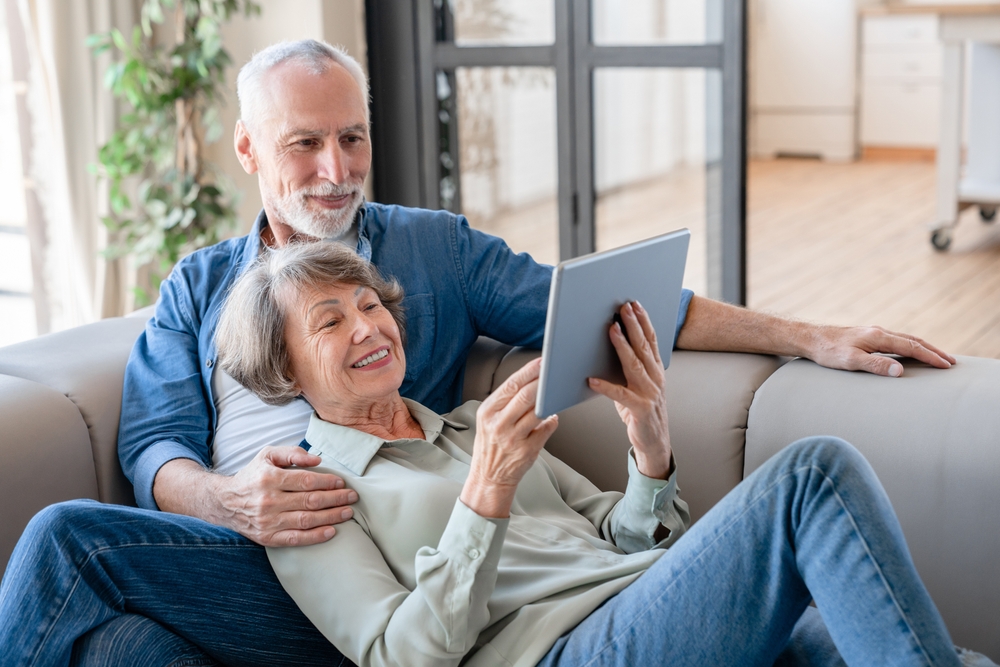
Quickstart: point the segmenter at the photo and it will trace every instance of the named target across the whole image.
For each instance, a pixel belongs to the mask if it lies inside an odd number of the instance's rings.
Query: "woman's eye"
[[[323,325],[323,328],[331,328],[337,324],[339,320],[331,320],[329,321]]]
[[[367,311],[371,311],[378,308],[380,304],[376,303],[373,303],[366,306],[365,306],[364,310]]]

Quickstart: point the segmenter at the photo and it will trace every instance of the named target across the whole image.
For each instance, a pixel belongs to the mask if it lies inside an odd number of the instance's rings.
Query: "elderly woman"
[[[469,402],[444,417],[398,395],[405,373],[401,290],[350,251],[335,244],[296,245],[264,255],[235,285],[220,321],[217,343],[222,368],[268,403],[281,404],[303,396],[315,410],[303,445],[322,458],[320,469],[340,475],[359,495],[353,520],[341,525],[334,540],[314,546],[268,549],[268,556],[283,586],[328,639],[357,665],[772,665],[813,598],[844,661],[852,665],[929,665],[993,664],[972,653],[958,654],[913,566],[890,504],[868,464],[850,445],[831,437],[797,442],[744,481],[688,532],[687,506],[679,497],[667,426],[663,370],[651,323],[639,304],[626,304],[621,313],[628,339],[615,324],[609,333],[625,369],[626,387],[591,379],[592,389],[614,400],[631,439],[627,493],[603,493],[542,448],[558,424],[555,416],[541,421],[532,414],[540,369],[537,360],[518,371],[483,403]],[[836,653],[820,656],[818,644],[809,659],[843,665]]]

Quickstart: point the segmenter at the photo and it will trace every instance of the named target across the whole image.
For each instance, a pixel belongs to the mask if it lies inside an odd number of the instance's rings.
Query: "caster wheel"
[[[940,251],[944,251],[948,249],[951,243],[952,239],[951,231],[947,229],[940,229],[934,231],[931,236],[931,242],[934,247],[935,248]]]
[[[987,207],[979,206],[979,214],[983,222],[989,223],[993,222],[996,218],[997,210],[996,206],[991,207]]]

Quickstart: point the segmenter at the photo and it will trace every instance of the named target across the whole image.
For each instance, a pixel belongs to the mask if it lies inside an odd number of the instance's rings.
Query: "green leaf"
[[[124,37],[121,31],[117,29],[113,29],[110,34],[115,46],[122,52],[126,52],[129,50],[129,46]]]

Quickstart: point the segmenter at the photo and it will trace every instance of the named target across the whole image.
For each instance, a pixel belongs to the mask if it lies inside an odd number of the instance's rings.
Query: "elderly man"
[[[265,405],[215,367],[214,331],[228,287],[265,247],[280,247],[294,239],[325,239],[348,244],[404,286],[408,336],[402,394],[442,413],[459,404],[465,355],[479,334],[511,344],[537,346],[541,343],[551,269],[510,251],[501,240],[470,229],[464,218],[448,213],[366,203],[361,190],[371,159],[366,80],[356,61],[326,44],[310,40],[275,45],[255,55],[238,76],[241,117],[235,132],[235,150],[246,172],[257,174],[264,207],[249,235],[196,252],[178,265],[162,286],[156,313],[137,342],[126,370],[119,440],[121,465],[135,486],[139,510],[80,502],[54,506],[38,515],[24,533],[54,535],[37,550],[17,548],[0,591],[0,643],[9,664],[217,664],[337,664],[341,657],[287,597],[270,568],[262,546],[309,545],[332,539],[357,497],[338,477],[300,469],[320,463],[299,447],[312,409],[301,400],[279,409]],[[678,324],[677,347],[804,356],[831,367],[899,376],[903,365],[879,352],[909,355],[944,369],[955,359],[916,338],[873,328],[837,328],[795,323],[686,294]],[[15,629],[9,620],[18,608],[23,626]]]

